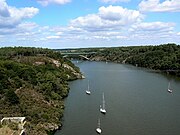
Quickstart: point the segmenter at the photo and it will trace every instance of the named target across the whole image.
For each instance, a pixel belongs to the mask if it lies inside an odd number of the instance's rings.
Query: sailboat
[[[98,119],[98,125],[96,129],[96,132],[99,134],[101,134],[102,131],[100,127],[100,119]]]
[[[168,90],[166,90],[170,93],[172,93],[172,89],[170,87],[170,83],[169,81]]]
[[[86,94],[90,95],[91,93],[89,87],[89,80],[88,82],[88,89],[86,90]]]
[[[104,114],[106,113],[105,105],[104,92],[102,98],[103,98],[102,107],[100,104],[100,112]]]

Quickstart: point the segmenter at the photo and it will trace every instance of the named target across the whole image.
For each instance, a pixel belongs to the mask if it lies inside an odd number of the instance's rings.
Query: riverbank
[[[108,61],[125,64],[130,64],[138,67],[142,67],[163,72],[166,73],[176,76],[180,77],[180,45],[169,43],[170,44],[165,44],[153,46],[149,45],[150,46],[137,46],[117,47],[113,47],[95,48],[91,48],[71,49],[63,51],[61,51],[66,57],[83,59],[85,58],[91,61],[103,61],[108,62]]]
[[[62,118],[64,110],[64,98],[67,97],[69,90],[68,81],[70,81],[83,78],[83,76],[80,72],[79,68],[69,61],[63,58],[60,53],[48,49],[36,48],[29,48],[19,47],[13,48],[0,48],[0,76],[1,74],[0,83],[0,120],[4,117],[26,117],[26,121],[25,128],[27,134],[40,135],[44,135],[52,132],[62,126],[61,118]]]
[[[138,67],[142,67],[154,70],[173,75],[180,77],[180,45],[172,44],[163,44],[165,45],[151,46],[139,46],[125,47],[105,48],[97,50],[97,52],[93,54],[89,55],[89,57],[91,60],[98,61],[103,61],[108,62],[108,61],[125,64],[130,64]]]

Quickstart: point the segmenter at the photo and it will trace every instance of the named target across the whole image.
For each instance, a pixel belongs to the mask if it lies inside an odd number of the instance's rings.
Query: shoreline
[[[53,130],[47,131],[47,135],[55,135],[55,133],[59,130],[61,130],[63,126],[62,119],[64,115],[64,111],[66,107],[65,108],[65,104],[63,108],[60,109],[63,109],[63,115],[60,119],[60,124],[59,122],[60,126],[58,126],[58,128]],[[69,80],[71,81],[74,81],[80,79],[85,79],[85,76],[80,72],[80,73],[75,75],[77,75],[77,78],[73,80]],[[68,99],[69,91],[66,96],[65,98],[64,96],[63,103],[64,105],[64,101],[67,97]],[[70,88],[69,87],[69,83],[68,86],[69,90]],[[69,82],[69,81],[68,80],[68,82]]]

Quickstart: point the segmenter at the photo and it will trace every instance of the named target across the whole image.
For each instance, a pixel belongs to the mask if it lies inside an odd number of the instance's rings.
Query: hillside
[[[32,135],[43,135],[48,134],[61,126],[60,120],[63,116],[64,104],[63,99],[67,96],[69,89],[68,85],[68,81],[74,80],[83,77],[79,70],[79,68],[74,66],[71,62],[63,58],[60,53],[47,49],[37,48],[33,48],[17,47],[13,48],[9,47],[10,48],[0,48],[0,105],[0,120],[4,117],[12,117],[10,116],[19,117],[21,116],[26,117],[27,124],[26,122],[25,126],[27,134]]]
[[[150,69],[157,70],[174,75],[179,76],[180,76],[180,46],[175,44],[163,44],[165,45],[153,46],[143,46],[127,47],[107,48],[97,52],[96,54],[90,56],[92,60],[110,61],[120,63],[124,63],[131,64],[135,66],[144,67]]]
[[[119,63],[127,64],[131,64],[135,66],[149,68],[147,69],[152,69],[158,71],[178,76],[180,76],[180,45],[172,44],[162,44],[164,45],[150,46],[138,46],[120,47],[100,48],[86,48],[65,50],[61,50],[61,52],[65,54],[68,53],[86,53],[86,56],[91,59],[89,60],[96,61],[109,61]],[[72,57],[78,58],[76,57],[72,55]]]

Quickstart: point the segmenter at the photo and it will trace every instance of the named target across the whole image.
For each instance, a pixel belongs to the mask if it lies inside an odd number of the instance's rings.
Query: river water
[[[65,100],[65,106],[66,106],[63,119],[63,126],[61,130],[57,131],[55,135],[95,135],[97,134],[95,130],[97,126],[98,117],[101,121],[102,135],[180,135],[180,81],[175,78],[166,76],[159,73],[152,72],[145,69],[128,65],[112,63],[96,62],[84,62],[80,63],[75,63],[81,70],[85,75],[86,79],[78,80],[70,82],[70,91],[69,95]],[[99,107],[102,102],[102,94],[104,91],[106,109],[107,113],[105,115],[100,113]],[[85,90],[87,89],[88,79],[91,92],[91,95],[86,95]],[[171,82],[171,86],[173,90],[173,93],[168,93],[167,91],[168,83]]]

